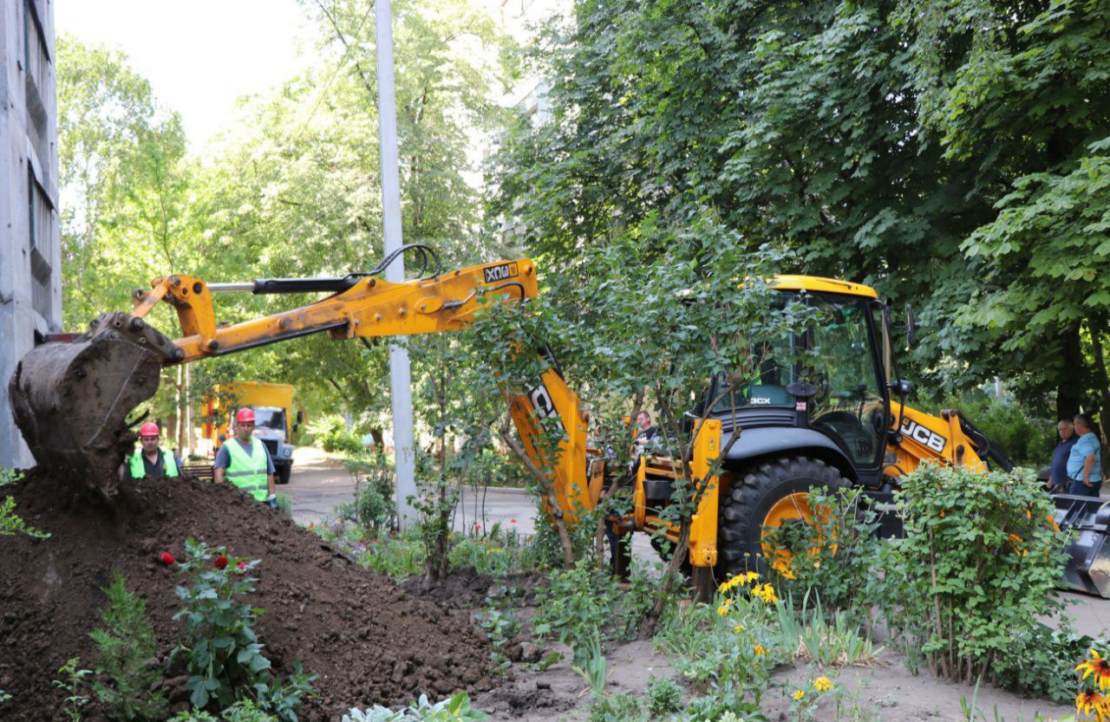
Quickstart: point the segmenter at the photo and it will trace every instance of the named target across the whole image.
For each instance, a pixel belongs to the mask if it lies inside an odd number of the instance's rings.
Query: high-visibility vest
[[[146,475],[142,449],[140,447],[130,458],[130,472],[132,479],[138,480],[144,478]],[[159,452],[162,456],[164,465],[164,478],[178,478],[179,472],[173,454],[168,453],[163,449],[159,448]]]
[[[264,502],[268,495],[268,473],[267,453],[261,441],[255,438],[251,438],[251,449],[249,454],[242,446],[237,437],[226,441],[225,446],[229,452],[230,462],[226,472],[227,477],[237,488],[250,493],[257,501]]]

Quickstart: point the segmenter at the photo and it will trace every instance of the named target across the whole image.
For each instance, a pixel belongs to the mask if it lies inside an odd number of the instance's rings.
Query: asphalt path
[[[337,457],[311,447],[296,449],[290,484],[278,486],[278,492],[289,495],[293,503],[293,518],[302,525],[317,524],[334,517],[336,505],[353,502],[355,487],[354,480]],[[529,495],[521,490],[492,488],[478,493],[466,488],[454,521],[456,531],[473,530],[476,524],[486,530],[499,523],[505,528],[518,530],[521,534],[530,535],[535,532],[536,509]],[[1076,632],[1104,639],[1110,638],[1110,601],[1080,594],[1061,592],[1060,597],[1066,604]],[[654,561],[655,557],[645,534],[636,534],[632,551],[638,556]]]

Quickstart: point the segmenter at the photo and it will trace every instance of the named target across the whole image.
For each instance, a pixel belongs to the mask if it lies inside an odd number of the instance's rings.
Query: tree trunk
[[[500,431],[503,440],[523,463],[537,481],[546,499],[563,551],[565,569],[571,569],[574,565],[574,556],[573,547],[562,511],[553,486],[542,470],[538,468],[526,452],[509,434],[508,430],[504,428]]]
[[[1088,328],[1091,336],[1096,374],[1100,398],[1099,420],[1101,433],[1105,435],[1110,431],[1110,379],[1108,375],[1101,340],[1103,325],[1101,321],[1088,319]]]
[[[644,617],[639,630],[642,639],[648,639],[654,636],[666,603],[676,582],[682,579],[681,566],[683,562],[688,556],[688,552],[690,533],[690,520],[684,520],[680,527],[679,534],[673,553],[664,573],[663,583],[657,593],[656,599],[650,612]]]
[[[1082,395],[1082,379],[1084,375],[1082,371],[1082,356],[1080,342],[1080,327],[1077,323],[1067,329],[1061,339],[1061,353],[1063,364],[1058,380],[1056,406],[1058,420],[1071,420],[1080,410],[1080,403]]]

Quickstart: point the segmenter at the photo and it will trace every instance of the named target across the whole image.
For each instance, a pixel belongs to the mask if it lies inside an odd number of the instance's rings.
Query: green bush
[[[1017,465],[1035,469],[1049,465],[1052,451],[1058,441],[1054,421],[1041,415],[1046,409],[1037,410],[1032,414],[1024,407],[1008,400],[972,396],[959,399],[947,399],[942,407],[958,409],[962,415],[982,432],[992,444],[1001,450]]]
[[[511,455],[500,453],[493,449],[485,448],[473,458],[466,467],[464,474],[464,481],[471,486],[505,487],[510,488],[527,488],[534,480],[522,463]]]
[[[331,453],[360,453],[363,448],[360,440],[357,434],[347,428],[346,420],[340,415],[325,415],[309,425],[309,430],[313,435],[317,444],[325,451]]]
[[[637,592],[623,592],[617,579],[612,576],[607,569],[599,569],[588,559],[580,559],[573,569],[556,571],[551,574],[549,586],[537,593],[538,608],[533,629],[537,636],[550,636],[571,647],[575,655],[575,664],[581,667],[586,663],[586,656],[591,640],[600,635],[601,640],[621,640],[633,638],[640,622],[654,599],[649,582],[645,579],[639,580]]]
[[[1053,503],[1030,473],[980,473],[967,469],[926,465],[903,479],[903,488],[895,501],[905,525],[905,536],[882,545],[880,577],[883,581],[884,610],[890,620],[917,641],[933,672],[953,680],[991,679],[1013,654],[1013,639],[1036,633],[1039,618],[1048,617],[1061,607],[1053,593],[1062,571],[1065,538],[1050,525]]]
[[[740,699],[749,693],[757,706],[769,682],[771,670],[776,663],[792,660],[795,649],[783,650],[775,643],[781,638],[774,623],[784,603],[774,598],[773,589],[754,578],[741,584],[724,583],[714,605],[695,604],[680,610],[665,621],[656,640],[657,647],[672,657],[675,671],[684,677],[694,689],[703,692],[716,689],[729,689]]]
[[[716,686],[704,695],[691,700],[686,709],[686,718],[692,722],[700,722],[704,720],[713,720],[717,722],[744,722],[744,720],[764,720],[759,704],[746,701],[730,683],[720,686]]]
[[[380,540],[372,540],[359,562],[366,568],[376,573],[398,578],[405,578],[421,574],[427,554],[424,544],[418,533],[408,530],[402,536],[385,538]]]
[[[682,691],[678,684],[668,678],[653,680],[647,690],[649,719],[656,720],[661,719],[669,715],[682,711]]]
[[[421,696],[417,702],[404,709],[396,711],[378,706],[365,710],[351,709],[349,714],[342,716],[342,722],[484,722],[489,719],[485,714],[471,708],[468,696],[464,691],[447,700],[434,704],[430,703],[426,696]]]
[[[253,701],[264,711],[272,714],[284,722],[295,722],[301,698],[310,692],[309,685],[314,677],[303,673],[298,666],[284,686],[270,674],[271,663],[262,653],[254,628],[259,610],[248,605],[235,604],[236,598],[254,591],[255,577],[250,575],[260,562],[237,559],[190,539],[186,541],[187,560],[179,564],[178,572],[188,577],[188,583],[175,589],[185,606],[174,615],[174,620],[184,620],[183,637],[171,654],[171,659],[183,654],[190,677],[185,685],[191,691],[190,702],[197,709],[225,710],[245,699]]]
[[[639,722],[644,719],[644,711],[639,699],[629,694],[623,693],[603,696],[590,707],[589,722]]]
[[[1104,648],[1106,644],[1086,636],[1080,636],[1066,629],[1053,629],[1037,622],[1031,628],[1019,631],[1012,635],[1009,653],[1000,657],[993,663],[994,681],[999,687],[1050,699],[1058,703],[1072,702],[1076,695],[1075,677],[1071,672],[1093,647]]]
[[[0,536],[13,536],[19,534],[42,539],[49,538],[50,534],[38,530],[26,524],[24,520],[15,513],[15,497],[7,496],[0,504]],[[0,487],[18,482],[23,477],[19,471],[0,467]]]
[[[108,603],[99,613],[103,628],[94,630],[90,635],[95,645],[95,661],[99,678],[93,680],[92,687],[97,697],[108,709],[107,716],[128,722],[160,721],[164,714],[167,703],[161,691],[150,691],[154,682],[161,678],[161,671],[154,662],[158,649],[157,640],[145,612],[145,602],[127,590],[125,577],[117,571],[110,586],[103,590],[107,596]]]
[[[809,501],[813,513],[811,523],[783,525],[769,535],[771,546],[789,551],[789,556],[776,561],[776,580],[791,599],[799,603],[817,593],[826,611],[845,611],[858,620],[866,619],[875,600],[875,586],[870,572],[884,543],[875,535],[878,527],[875,514],[864,503],[862,488],[857,488],[834,491],[816,489],[810,492]]]

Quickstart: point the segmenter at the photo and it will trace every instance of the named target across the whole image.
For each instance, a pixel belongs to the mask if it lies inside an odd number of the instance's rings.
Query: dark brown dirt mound
[[[184,540],[191,537],[214,546],[226,546],[232,555],[260,559],[258,590],[245,601],[266,610],[256,630],[277,672],[284,677],[298,661],[316,676],[316,698],[306,702],[300,719],[312,721],[336,720],[349,708],[409,701],[422,692],[436,699],[462,689],[479,692],[492,686],[484,637],[471,627],[466,612],[446,611],[430,601],[415,598],[386,579],[362,569],[289,519],[239,495],[233,488],[190,481],[146,483],[124,494],[124,508],[114,512],[78,498],[68,485],[32,471],[23,482],[0,490],[0,497],[14,493],[19,514],[30,524],[53,535],[48,541],[6,536],[0,543],[0,687],[14,697],[0,711],[3,722],[39,722],[58,718],[63,693],[50,684],[67,659],[80,655],[84,667],[92,667],[93,646],[89,638],[114,567],[126,574],[130,589],[144,598],[164,656],[177,640],[178,626],[171,618],[180,607],[174,589],[180,578],[157,560],[164,550],[184,558]]]
[[[494,593],[503,588],[511,588],[523,604],[534,604],[536,590],[547,581],[542,574],[535,572],[520,574],[514,574],[498,578],[479,573],[471,566],[452,572],[438,583],[425,590],[421,577],[411,577],[400,582],[399,586],[419,598],[435,602],[441,606],[451,609],[473,610],[481,608]]]

